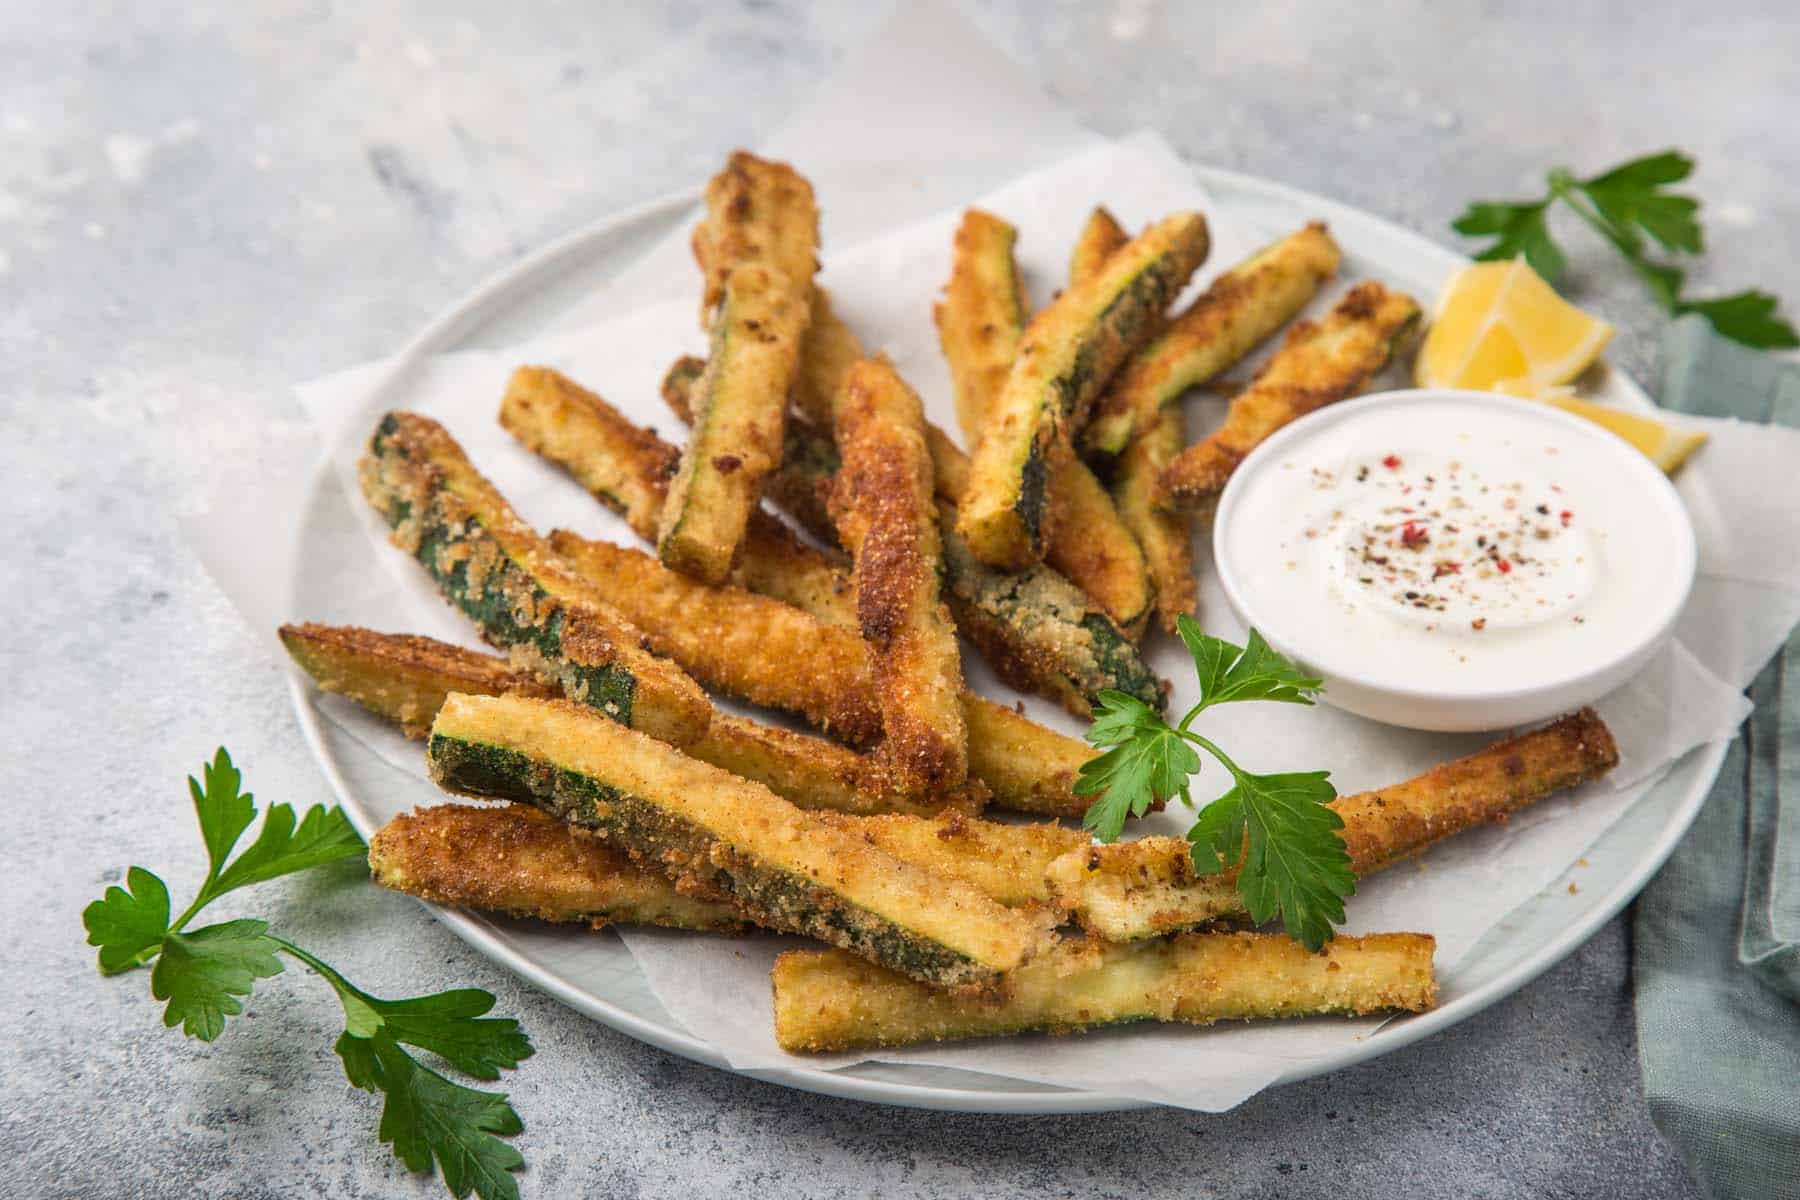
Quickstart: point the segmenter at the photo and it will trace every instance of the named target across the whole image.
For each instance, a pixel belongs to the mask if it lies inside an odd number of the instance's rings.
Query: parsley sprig
[[[1451,224],[1455,231],[1469,237],[1490,237],[1494,240],[1475,257],[1486,261],[1524,256],[1537,273],[1554,285],[1562,274],[1566,258],[1549,231],[1548,214],[1559,203],[1580,218],[1618,251],[1663,309],[1672,315],[1699,314],[1722,336],[1753,347],[1782,348],[1800,345],[1800,334],[1777,313],[1778,298],[1755,288],[1707,300],[1684,300],[1685,271],[1650,255],[1652,243],[1668,254],[1700,254],[1704,247],[1697,198],[1665,190],[1691,175],[1694,161],[1675,149],[1632,160],[1593,177],[1580,178],[1561,166],[1546,173],[1547,195],[1534,201],[1474,202]]]
[[[1120,691],[1104,691],[1086,740],[1107,750],[1082,766],[1074,789],[1079,794],[1097,796],[1082,822],[1102,843],[1117,840],[1126,821],[1175,796],[1193,808],[1188,780],[1202,767],[1196,746],[1211,755],[1232,778],[1230,789],[1200,809],[1187,837],[1197,872],[1212,875],[1235,865],[1237,890],[1252,918],[1261,924],[1279,915],[1288,934],[1315,951],[1332,937],[1332,926],[1344,920],[1343,900],[1356,889],[1347,851],[1337,831],[1344,823],[1327,805],[1337,794],[1324,771],[1258,775],[1241,769],[1219,746],[1190,728],[1200,713],[1218,704],[1258,700],[1311,705],[1323,685],[1270,647],[1253,628],[1243,648],[1205,634],[1190,617],[1179,617],[1177,633],[1193,658],[1201,698],[1173,727],[1143,701]]]
[[[162,878],[139,866],[128,869],[125,888],[113,886],[84,910],[83,920],[103,974],[111,975],[151,963],[151,995],[165,1003],[163,1023],[208,1043],[221,1035],[227,1017],[239,1015],[256,981],[282,973],[284,955],[307,965],[332,987],[344,1010],[345,1028],[334,1046],[352,1086],[385,1096],[377,1134],[413,1172],[430,1171],[434,1159],[450,1192],[461,1199],[472,1190],[483,1200],[518,1200],[514,1171],[523,1165],[522,1155],[502,1138],[520,1133],[524,1126],[504,1095],[463,1087],[413,1057],[405,1047],[424,1049],[468,1076],[492,1081],[534,1052],[515,1019],[485,1017],[495,998],[483,989],[462,989],[401,1000],[383,1000],[361,991],[319,958],[253,919],[234,919],[189,930],[189,923],[212,902],[238,889],[325,864],[363,857],[366,848],[340,808],[313,807],[299,820],[289,804],[270,805],[256,839],[233,859],[232,852],[258,812],[227,752],[221,747],[198,781],[188,781],[208,859],[208,874],[191,904],[171,921],[171,896]]]

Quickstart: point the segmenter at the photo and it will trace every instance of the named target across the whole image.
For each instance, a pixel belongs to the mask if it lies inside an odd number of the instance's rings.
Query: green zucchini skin
[[[955,506],[940,497],[940,529],[943,544],[944,594],[960,630],[1010,686],[1051,698],[1078,716],[1088,716],[1101,690],[1122,690],[1161,710],[1166,700],[1160,682],[1128,635],[1080,589],[1050,567],[1040,563],[1015,574],[996,571],[977,560],[956,532]],[[783,463],[771,495],[820,496],[829,489],[838,461],[831,438],[803,421],[789,421]],[[830,541],[836,532],[829,523],[814,522],[803,506],[788,506],[791,513],[814,535]]]
[[[916,935],[837,896],[817,881],[756,859],[672,812],[669,807],[546,759],[519,750],[433,730],[426,747],[431,778],[445,790],[464,795],[529,803],[565,822],[602,834],[645,864],[678,864],[678,877],[699,883],[709,898],[731,903],[759,924],[775,930],[816,937],[916,979],[947,987],[989,987],[997,981],[997,973],[966,955]]]
[[[578,599],[579,582],[563,578],[548,548],[511,510],[436,422],[412,414],[388,413],[376,428],[362,468],[364,494],[394,531],[394,540],[423,566],[448,601],[475,622],[489,641],[510,651],[515,662],[555,681],[569,698],[595,708],[616,721],[679,745],[702,736],[711,716],[710,702],[691,679],[640,649],[641,634],[612,614]]]
[[[960,506],[959,530],[979,560],[1001,569],[1018,570],[1043,558],[1048,514],[1049,477],[1100,390],[1125,359],[1161,325],[1164,312],[1204,258],[1210,244],[1204,219],[1198,213],[1179,213],[1157,224],[1112,257],[1101,273],[1065,291],[1027,330],[1008,378],[989,415],[988,431],[974,456],[969,489]]]
[[[943,541],[944,595],[959,628],[1010,686],[1055,700],[1077,716],[1088,716],[1100,690],[1125,691],[1160,709],[1166,701],[1160,683],[1129,636],[1078,587],[1042,563],[1015,574],[997,572],[977,561],[955,531],[955,506],[940,493],[940,530]],[[789,419],[785,430],[782,466],[769,478],[768,495],[813,535],[828,544],[836,543],[836,530],[821,498],[829,494],[840,461],[831,434],[802,419]],[[663,395],[679,418],[691,419],[690,389],[703,368],[698,359],[682,359],[664,376]]]

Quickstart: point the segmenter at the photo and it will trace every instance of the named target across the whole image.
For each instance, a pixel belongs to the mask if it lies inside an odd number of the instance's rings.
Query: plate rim
[[[1164,1107],[1153,1101],[1082,1089],[982,1090],[895,1082],[813,1067],[735,1068],[708,1043],[672,1023],[662,1026],[574,986],[508,945],[478,916],[420,900],[431,915],[479,953],[581,1014],[656,1048],[731,1073],[830,1097],[944,1111],[1031,1115],[1096,1113]],[[1596,904],[1519,962],[1465,995],[1429,1012],[1393,1021],[1342,1051],[1283,1071],[1269,1086],[1298,1082],[1353,1066],[1404,1047],[1469,1018],[1509,996],[1563,960],[1621,911],[1664,863],[1694,821],[1722,766],[1729,738],[1696,747],[1670,767],[1671,771],[1699,755],[1694,785],[1681,797],[1647,854]],[[459,335],[490,320],[495,309],[546,275],[564,272],[591,247],[627,229],[697,205],[702,191],[691,187],[654,197],[575,229],[488,276],[432,319],[399,349],[365,392],[370,400],[395,386],[427,355],[452,350]],[[1279,181],[1183,161],[1199,182],[1264,195],[1347,223],[1370,224],[1420,254],[1442,260],[1448,270],[1471,260],[1379,215]],[[289,694],[302,734],[339,801],[366,838],[357,795],[344,775],[310,686],[290,672]],[[308,496],[336,483],[327,448],[320,455]],[[1654,407],[1640,386],[1624,372],[1613,372],[1633,406]]]

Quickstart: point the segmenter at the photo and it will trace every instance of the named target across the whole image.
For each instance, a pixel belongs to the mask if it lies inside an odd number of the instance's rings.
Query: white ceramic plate
[[[1632,898],[1661,865],[1692,821],[1724,758],[1722,744],[1690,753],[1594,845],[1573,898],[1565,876],[1503,919],[1456,968],[1441,973],[1441,1005],[1429,1013],[1397,1019],[1348,1049],[1290,1071],[1280,1083],[1325,1073],[1389,1052],[1467,1018],[1521,987],[1574,950]],[[422,357],[460,349],[497,348],[582,321],[583,302],[648,246],[688,219],[699,195],[695,192],[656,201],[581,231],[494,277],[437,319],[402,351],[394,369],[372,387],[369,403],[404,408],[408,371]],[[669,1017],[617,938],[433,907],[434,915],[477,950],[582,1013],[649,1044],[712,1066],[730,1069],[717,1054]],[[1427,299],[1465,259],[1386,221],[1301,191],[1226,171],[1196,168],[1197,177],[1234,225],[1256,239],[1273,238],[1310,218],[1325,217],[1345,251],[1345,276],[1373,275]],[[1068,1090],[951,1068],[869,1063],[837,1071],[797,1067],[744,1073],[821,1094],[910,1106],[968,1112],[1073,1113],[1148,1107],[1144,1102],[1097,1092]],[[434,788],[388,765],[324,716],[319,706],[332,703],[296,680],[292,692],[296,713],[319,762],[354,824],[367,837],[393,812],[442,799]],[[333,474],[321,469],[305,511],[297,551],[302,560],[349,516],[347,503]],[[1600,398],[1647,408],[1648,398],[1621,373],[1608,372]],[[330,598],[312,594],[307,573],[297,571],[291,613],[331,612]]]

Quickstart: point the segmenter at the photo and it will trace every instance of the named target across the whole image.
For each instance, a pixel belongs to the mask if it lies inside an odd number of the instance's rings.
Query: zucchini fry
[[[851,550],[859,627],[868,650],[884,734],[881,750],[903,792],[925,795],[960,786],[967,775],[966,729],[961,710],[961,663],[950,614],[939,595],[942,558],[930,459],[923,433],[923,411],[919,399],[884,358],[867,359],[852,367],[836,409],[836,439],[842,458],[831,501],[842,542]]]
[[[1180,405],[1172,404],[1159,410],[1133,437],[1116,463],[1112,497],[1120,518],[1132,532],[1142,550],[1153,585],[1157,620],[1166,632],[1174,633],[1178,616],[1195,614],[1199,603],[1190,524],[1187,514],[1163,511],[1155,505],[1157,480],[1188,443],[1185,412]]]
[[[1016,229],[977,208],[966,211],[954,241],[952,275],[934,312],[941,348],[952,373],[959,419],[967,443],[978,444],[1025,336],[1028,311],[1014,256]],[[1049,519],[1044,561],[1090,595],[1135,642],[1142,634],[1151,610],[1151,586],[1143,553],[1098,479],[1078,459],[1065,455],[1054,468],[1049,484]],[[939,491],[957,502],[966,491],[969,469],[965,458],[944,437],[937,457],[958,459],[946,473],[954,486]]]
[[[453,804],[422,808],[389,821],[369,843],[369,861],[376,883],[433,902],[556,922],[645,924],[699,930],[736,930],[745,925],[742,916],[729,905],[684,895],[662,871],[639,864],[606,840],[558,820],[526,802],[494,806]],[[928,871],[964,881],[1008,908],[1044,909],[1051,897],[1045,877],[1048,863],[1087,837],[1058,825],[1006,826],[947,813],[937,818],[893,815],[860,817],[818,811],[815,817],[887,854]]]
[[[1417,303],[1405,294],[1391,291],[1372,280],[1354,286],[1321,322],[1304,321],[1291,328],[1282,346],[1250,386],[1232,400],[1225,423],[1215,433],[1185,450],[1160,476],[1156,499],[1158,507],[1200,508],[1214,501],[1234,469],[1250,451],[1283,426],[1319,408],[1357,393],[1389,360],[1398,344],[1420,317]]]
[[[964,689],[961,696],[964,723],[968,733],[968,764],[971,775],[989,788],[994,806],[1044,816],[1080,817],[1090,802],[1072,792],[1079,766],[1097,753],[1080,741],[1060,735],[999,704]],[[743,645],[739,672],[773,676],[797,670],[796,653],[820,676],[811,682],[818,691],[843,698],[846,706],[860,701],[867,713],[879,712],[874,679],[862,641],[853,628],[816,621],[804,623],[805,613],[784,611],[781,624],[795,633],[800,650],[787,654],[772,652],[757,638]],[[700,586],[660,567],[627,574],[609,569],[617,561],[615,548],[589,553],[595,543],[559,530],[552,539],[571,566],[599,590],[632,602],[629,612],[651,625],[658,610],[701,610],[715,604],[710,594],[689,591]],[[710,684],[723,690],[724,684],[705,675],[705,657],[682,657],[687,641],[676,629],[661,645]],[[633,591],[667,590],[664,595],[647,597],[631,595]],[[747,610],[745,619],[754,622],[761,618]],[[825,676],[827,667],[842,674]]]
[[[1097,206],[1086,221],[1071,251],[1068,275],[1071,286],[1082,284],[1099,273],[1109,259],[1130,241],[1129,235],[1105,206]]]
[[[450,792],[531,802],[567,822],[602,834],[642,864],[659,866],[687,893],[734,903],[747,917],[768,928],[812,936],[933,986],[978,991],[994,987],[1049,940],[1039,924],[1002,906],[969,885],[905,864],[830,823],[796,808],[761,786],[685,756],[671,747],[561,701],[453,695],[439,713],[426,748],[433,779]]]
[[[601,503],[624,518],[640,537],[655,542],[669,482],[677,467],[680,452],[650,430],[634,424],[597,395],[550,368],[520,366],[511,377],[500,408],[500,423],[529,449],[566,470]],[[799,540],[788,528],[770,514],[759,510],[751,512],[734,583],[818,613],[834,612],[836,623],[852,623],[855,617],[847,579],[830,558]],[[692,359],[676,364],[683,371],[704,366],[703,360]]]
[[[726,167],[709,181],[705,191],[706,214],[692,235],[691,248],[705,278],[700,323],[710,328],[726,295],[728,277],[739,265],[758,264],[776,269],[799,286],[808,287],[817,269],[818,211],[811,184],[789,164],[763,159],[741,150],[730,155]]]
[[[958,421],[967,444],[975,445],[986,425],[989,408],[1006,381],[1030,310],[1014,256],[1018,229],[1001,219],[977,208],[966,209],[954,237],[951,277],[933,313],[942,351],[951,368]]]
[[[549,544],[593,589],[607,596],[643,633],[651,650],[675,661],[707,687],[745,702],[794,713],[830,736],[858,745],[871,745],[882,733],[882,712],[871,683],[866,649],[851,630],[825,627],[798,608],[736,587],[715,588],[669,569],[645,553],[558,530],[551,533]]]
[[[1156,224],[1113,257],[1099,275],[1064,291],[1027,329],[1003,389],[989,409],[988,422],[973,459],[968,491],[960,500],[958,530],[979,560],[1003,569],[1019,569],[1042,559],[1051,516],[1048,483],[1057,465],[1069,457],[1069,431],[1081,425],[1095,396],[1120,364],[1146,339],[1206,254],[1209,245],[1205,220],[1197,213],[1179,213]]]
[[[672,461],[673,448],[625,419],[597,396],[551,371],[523,368],[512,377],[500,419],[525,445],[565,467],[604,503],[630,518],[630,510],[613,497],[626,495],[620,480],[635,481],[635,494],[658,497],[659,465]],[[1059,734],[993,701],[964,692],[964,715],[970,736],[969,771],[990,789],[994,806],[1046,817],[1081,817],[1089,802],[1072,791],[1079,765],[1097,753],[1082,742]],[[801,542],[773,515],[754,514],[737,579],[746,589],[782,600],[812,615],[821,625],[855,630],[855,618],[848,580],[826,556]],[[1064,626],[1053,635],[1067,648],[1095,647],[1102,663],[1113,662],[1114,681],[1105,684],[1161,704],[1159,686],[1135,650],[1104,614],[1079,600],[1088,637],[1085,643]],[[1045,617],[1021,611],[1005,621],[1021,637],[1041,629]],[[1083,678],[1081,695],[1088,694],[1084,665],[1071,678]],[[649,508],[647,525],[653,537],[656,507]],[[621,435],[621,427],[642,433],[641,440]],[[548,394],[556,399],[554,411],[544,399]]]
[[[788,397],[797,373],[801,340],[809,318],[810,282],[793,280],[778,270],[752,263],[736,267],[727,278],[713,329],[709,365],[695,385],[695,425],[664,503],[658,541],[659,556],[668,565],[714,584],[728,578],[752,513],[760,502],[764,479],[779,464]]]
[[[1322,223],[1313,223],[1252,255],[1215,280],[1191,305],[1126,363],[1109,385],[1081,438],[1081,446],[1089,454],[1110,456],[1122,452],[1137,431],[1146,428],[1158,409],[1174,404],[1185,391],[1218,376],[1291,319],[1337,271],[1342,254]]]
[[[381,634],[356,627],[284,626],[282,634],[296,660],[324,690],[340,692],[381,717],[400,723],[409,736],[423,737],[450,692],[553,698],[559,694],[528,673],[511,670],[504,659],[465,650],[426,637]],[[705,734],[682,749],[693,757],[758,782],[799,807],[861,815],[900,812],[928,815],[943,810],[972,813],[980,809],[987,790],[976,781],[956,791],[916,800],[895,794],[883,763],[824,740],[714,711]]]
[[[528,805],[490,807],[444,804],[400,815],[381,828],[369,842],[368,859],[372,880],[381,886],[436,903],[600,929],[613,924],[636,924],[709,932],[736,932],[747,924],[728,904],[686,896],[661,872],[645,871],[604,840],[582,833]]]
[[[1338,798],[1330,805],[1344,821],[1341,832],[1355,872],[1363,877],[1421,852],[1445,838],[1481,824],[1505,821],[1511,814],[1547,796],[1603,776],[1617,763],[1619,755],[1609,730],[1593,710],[1584,708],[1537,730],[1514,736],[1392,787]],[[1248,921],[1230,873],[1196,878],[1186,841],[1169,837],[1154,837],[1083,849],[1059,859],[1049,867],[1050,886],[1089,934],[1111,941],[1132,941],[1223,920]]]
[[[290,655],[323,691],[342,695],[375,714],[399,725],[408,738],[423,739],[445,697],[453,691],[495,695],[511,692],[548,698],[562,694],[532,673],[516,669],[503,659],[423,636],[377,633],[366,629],[306,623],[282,625],[278,636]]]
[[[1163,702],[1161,687],[1127,634],[1090,595],[1043,563],[1016,574],[996,571],[977,561],[955,531],[955,507],[947,497],[966,476],[967,459],[929,424],[925,435],[933,452],[944,569],[944,596],[957,626],[1009,686],[1051,698],[1077,716],[1087,717],[1100,690],[1122,690],[1160,709]],[[788,423],[783,465],[771,478],[769,494],[811,533],[829,543],[836,540],[836,526],[818,512],[831,491],[839,460],[833,437],[798,417]],[[687,418],[685,385],[694,372],[682,359],[664,376],[663,396],[678,417]],[[843,623],[809,600],[783,597],[832,623]],[[740,564],[740,576],[754,569],[748,554]],[[751,589],[776,594],[745,579]]]
[[[702,690],[680,670],[641,648],[642,634],[562,563],[469,461],[452,437],[438,423],[412,413],[394,412],[380,421],[360,466],[363,495],[394,529],[390,540],[422,563],[448,601],[474,620],[489,641],[508,650],[516,664],[557,682],[569,697],[674,744],[688,744],[703,734],[713,709]]]
[[[1009,975],[1005,994],[993,999],[945,994],[837,951],[792,950],[778,958],[772,972],[777,1042],[789,1052],[818,1052],[896,1046],[1038,1031],[1064,1033],[1143,1020],[1203,1025],[1225,1020],[1427,1010],[1435,1004],[1434,939],[1424,934],[1392,933],[1336,938],[1316,955],[1282,934],[1196,933],[1130,945],[1064,942]]]

